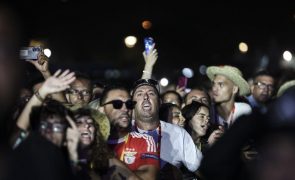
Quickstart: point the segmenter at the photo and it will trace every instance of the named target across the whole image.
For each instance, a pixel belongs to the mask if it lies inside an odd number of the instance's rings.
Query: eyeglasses
[[[196,115],[199,119],[206,120],[210,120],[210,117],[203,114],[196,114]]]
[[[158,83],[159,82],[153,79],[140,79],[136,81],[133,85],[133,90],[139,86],[145,84],[149,85],[153,87],[159,91]]]
[[[78,95],[78,94],[82,96],[90,96],[91,92],[90,94],[90,91],[86,90],[78,91],[80,90],[72,89],[68,89],[68,93],[69,93],[73,95]]]
[[[40,129],[43,130],[49,131],[52,132],[60,133],[64,132],[67,127],[66,125],[58,123],[51,123],[43,121],[40,124]]]
[[[271,84],[267,84],[260,82],[255,82],[254,85],[257,85],[259,89],[263,89],[266,88],[270,90],[273,90],[274,88],[275,87]]]
[[[114,109],[121,109],[124,103],[125,103],[126,108],[130,110],[134,109],[134,107],[136,103],[136,101],[133,101],[129,99],[130,100],[128,100],[125,102],[124,102],[121,100],[113,100],[103,104],[102,106],[104,106],[108,104],[112,104]]]

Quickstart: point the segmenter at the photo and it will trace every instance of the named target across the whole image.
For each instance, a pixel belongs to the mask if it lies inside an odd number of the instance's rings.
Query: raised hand
[[[224,127],[220,126],[219,125],[218,129],[214,130],[210,135],[208,139],[208,142],[209,146],[213,145],[224,133],[225,132]]]
[[[42,52],[41,51],[38,55],[38,59],[36,61],[34,60],[25,60],[28,62],[34,65],[38,71],[39,70],[42,74],[43,73],[49,72],[48,68],[48,64],[49,58]]]
[[[78,151],[78,145],[80,137],[80,133],[75,123],[70,116],[67,115],[66,118],[70,125],[70,126],[71,127],[67,128],[66,137],[66,144],[69,154],[70,159],[74,162],[77,163],[78,161],[78,154],[77,149]]]
[[[176,88],[176,92],[179,93],[182,98],[184,98],[185,94],[186,96],[185,87],[179,87],[177,84]]]
[[[143,53],[143,56],[146,64],[146,66],[150,67],[154,66],[154,65],[156,62],[158,58],[158,54],[157,49],[154,49],[155,45],[154,43],[150,51],[148,51],[150,52],[146,54],[145,50]]]
[[[55,72],[55,74],[47,79],[46,80],[39,90],[40,95],[44,98],[48,95],[54,93],[60,92],[70,87],[69,85],[76,79],[75,76],[74,72],[70,72],[69,70],[65,70],[63,73],[61,70],[59,70]]]

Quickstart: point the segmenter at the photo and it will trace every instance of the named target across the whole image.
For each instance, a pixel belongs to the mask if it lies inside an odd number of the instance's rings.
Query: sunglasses
[[[125,103],[126,108],[130,110],[134,109],[134,107],[136,103],[136,101],[133,101],[129,99],[130,100],[128,100],[125,102],[124,102],[121,100],[113,100],[103,104],[102,106],[104,106],[108,104],[112,104],[114,109],[121,109],[124,103]]]

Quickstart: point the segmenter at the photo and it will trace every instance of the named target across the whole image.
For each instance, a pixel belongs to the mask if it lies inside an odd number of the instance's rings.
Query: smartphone
[[[20,51],[20,59],[31,60],[36,60],[38,59],[38,55],[41,51],[42,53],[42,48],[40,47],[22,47]]]
[[[149,53],[154,43],[154,39],[151,37],[148,37],[144,38],[145,52],[147,55]]]
[[[184,76],[180,76],[182,77],[179,77],[178,82],[178,87],[182,87],[186,88],[187,86],[187,84],[188,78]]]

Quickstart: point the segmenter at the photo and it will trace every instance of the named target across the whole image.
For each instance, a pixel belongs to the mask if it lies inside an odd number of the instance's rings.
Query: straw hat
[[[215,75],[221,75],[225,76],[233,82],[239,89],[239,95],[242,96],[247,95],[250,93],[250,89],[249,85],[245,79],[244,79],[242,74],[240,70],[237,68],[232,66],[226,65],[222,66],[212,66],[208,67],[206,73],[210,80],[213,81]]]
[[[277,97],[279,97],[284,94],[286,90],[294,86],[295,86],[295,80],[291,80],[286,82],[281,86],[280,87],[277,93]]]

